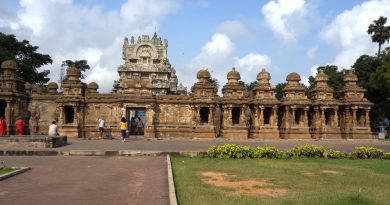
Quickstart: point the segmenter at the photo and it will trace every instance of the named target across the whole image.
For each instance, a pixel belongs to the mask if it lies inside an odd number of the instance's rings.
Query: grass
[[[173,173],[178,201],[181,205],[189,204],[193,205],[200,204],[204,205],[209,204],[278,204],[326,204],[324,205],[355,204],[363,205],[370,204],[387,204],[390,200],[390,160],[354,160],[342,159],[338,160],[320,159],[293,159],[289,160],[255,159],[226,159],[204,158],[193,158],[176,156],[172,158]],[[252,180],[266,180],[269,185],[267,187],[273,189],[284,189],[288,191],[282,196],[269,196],[258,194],[253,195],[241,194],[233,194],[237,188],[215,186],[205,182],[206,177],[201,175],[205,172],[210,172],[225,173],[229,175],[225,179],[230,182]],[[257,185],[248,189],[256,189],[263,188]],[[241,187],[245,190],[249,187]]]
[[[13,171],[17,169],[15,169],[10,167],[0,167],[0,175],[8,173]]]

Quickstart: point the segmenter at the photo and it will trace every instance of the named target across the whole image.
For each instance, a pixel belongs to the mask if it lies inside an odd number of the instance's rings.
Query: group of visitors
[[[130,123],[130,129],[128,129],[126,117],[122,117],[120,121],[119,127],[120,129],[120,134],[123,142],[126,141],[127,136],[130,135],[143,135],[144,131],[144,124],[140,117],[137,118],[133,117],[131,118]],[[100,133],[100,137],[103,138],[104,138],[105,125],[105,122],[103,118],[102,117],[98,119],[98,128]]]
[[[19,118],[15,121],[15,131],[16,135],[23,135],[24,133],[24,128],[25,124],[22,118],[21,117],[17,117]],[[0,135],[3,136],[7,135],[7,123],[4,117],[1,116],[0,119]]]
[[[25,133],[25,123],[22,117],[18,117],[18,118],[15,122],[15,134],[18,135],[24,135]],[[7,123],[4,117],[0,116],[0,136],[4,136],[8,134],[7,131]],[[52,123],[49,127],[48,136],[58,135],[58,128],[56,124],[56,121],[52,121]]]

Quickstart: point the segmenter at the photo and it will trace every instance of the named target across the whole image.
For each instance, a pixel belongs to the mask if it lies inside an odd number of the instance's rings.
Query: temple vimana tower
[[[275,87],[270,84],[271,75],[264,69],[259,69],[256,86],[249,92],[239,83],[240,77],[239,69],[233,68],[227,72],[227,82],[222,88],[222,96],[217,95],[218,88],[210,82],[211,76],[209,70],[201,69],[196,74],[197,81],[191,88],[191,94],[187,94],[187,88],[179,84],[175,69],[171,65],[168,58],[168,40],[159,38],[156,33],[151,38],[146,35],[124,39],[122,57],[124,61],[118,68],[119,79],[114,81],[112,93],[98,93],[98,84],[94,82],[87,84],[80,80],[80,70],[72,67],[68,68],[66,77],[61,84],[61,91],[56,83],[52,82],[45,86],[33,85],[24,82],[15,75],[17,64],[13,61],[5,61],[0,64],[4,72],[0,74],[0,115],[7,119],[9,134],[14,134],[14,122],[20,115],[25,121],[28,134],[46,134],[51,121],[57,120],[60,134],[70,137],[94,138],[99,136],[97,122],[101,117],[105,120],[108,133],[119,137],[119,124],[121,117],[125,117],[130,126],[131,118],[139,118],[144,122],[144,138],[167,138],[172,137],[195,138],[218,138],[241,139],[255,138],[268,139],[288,139],[371,138],[369,112],[372,105],[364,96],[365,90],[357,85],[357,76],[351,72],[347,73],[344,78],[345,86],[341,91],[342,99],[338,100],[333,97],[333,90],[327,84],[328,76],[321,70],[315,78],[315,86],[310,92],[310,98],[305,95],[305,89],[300,82],[300,75],[294,72],[286,75],[287,84],[283,91],[283,97],[280,101],[275,98]]]

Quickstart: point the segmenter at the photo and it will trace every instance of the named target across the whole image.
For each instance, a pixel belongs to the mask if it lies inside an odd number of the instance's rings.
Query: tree
[[[276,86],[275,94],[276,92],[275,97],[279,100],[281,100],[283,97],[283,90],[287,84],[288,83],[278,83]]]
[[[370,115],[372,125],[376,125],[383,122],[384,117],[390,117],[390,106],[389,108],[390,100],[390,48],[386,48],[379,56],[379,58],[374,56],[364,55],[360,56],[356,61],[352,67],[359,80],[358,79],[358,84],[362,87],[367,90],[365,95],[367,99],[374,103],[374,105],[371,110]]]
[[[68,60],[62,61],[62,66],[67,66],[68,68],[70,67],[74,67],[78,69],[82,72],[84,72],[89,69],[90,69],[90,65],[89,67],[87,60],[83,59],[84,60],[74,60],[76,61]],[[81,76],[81,79],[84,79],[86,77],[83,73]]]
[[[43,85],[49,81],[48,75],[50,72],[49,70],[45,70],[39,73],[37,69],[44,65],[52,64],[52,58],[47,54],[41,54],[37,52],[39,47],[30,45],[29,41],[25,40],[19,42],[14,35],[7,35],[1,32],[0,33],[0,62],[7,60],[15,60],[18,65],[16,72],[18,76],[26,82],[33,84],[39,84]]]
[[[381,51],[381,47],[386,41],[389,42],[390,36],[390,26],[385,26],[387,19],[386,17],[380,16],[379,19],[372,21],[374,22],[370,24],[367,31],[371,36],[373,42],[377,42],[379,46],[378,48],[378,52],[377,57],[379,57]]]
[[[344,81],[343,81],[345,73],[345,70],[339,71],[338,72],[338,67],[334,65],[327,65],[325,66],[321,66],[317,67],[317,72],[320,72],[318,71],[323,70],[325,74],[327,74],[329,78],[328,82],[327,82],[330,88],[331,87],[333,90],[333,94],[334,98],[339,99],[341,99],[341,94],[338,92],[343,88],[344,84]],[[315,76],[310,76],[309,79],[309,86],[308,90],[312,90],[314,88],[315,82]]]
[[[218,90],[219,88],[219,84],[218,79],[214,78],[212,78],[208,79],[208,82],[211,83],[211,84],[216,86]]]
[[[252,91],[255,86],[257,85],[257,81],[254,81],[249,83],[245,83],[245,82],[240,80],[238,83],[242,85],[243,87],[244,85],[245,90],[248,92]]]

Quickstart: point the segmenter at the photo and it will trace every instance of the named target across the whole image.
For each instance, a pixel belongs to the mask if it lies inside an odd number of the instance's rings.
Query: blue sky
[[[366,32],[368,25],[381,15],[390,17],[390,0],[374,0],[370,1],[356,0],[341,1],[337,0],[284,0],[260,1],[250,0],[245,1],[231,0],[116,0],[111,1],[97,0],[19,0],[0,0],[0,31],[9,34],[14,34],[19,39],[28,39],[32,44],[40,47],[40,52],[50,54],[54,61],[52,65],[41,68],[50,70],[51,81],[58,82],[61,62],[67,59],[87,59],[92,68],[87,74],[86,82],[98,82],[100,92],[108,92],[112,89],[113,81],[118,79],[117,67],[122,64],[121,51],[124,37],[136,36],[144,34],[152,35],[154,31],[169,41],[168,55],[171,63],[176,70],[179,79],[189,90],[196,80],[196,72],[202,68],[209,68],[213,77],[217,78],[222,86],[226,83],[226,76],[233,66],[241,73],[242,80],[246,82],[255,81],[257,73],[264,67],[271,73],[271,84],[283,83],[289,72],[300,73],[303,83],[307,83],[308,76],[315,74],[315,66],[331,64],[348,69],[361,54],[373,55],[377,50],[377,45],[372,43]]]

